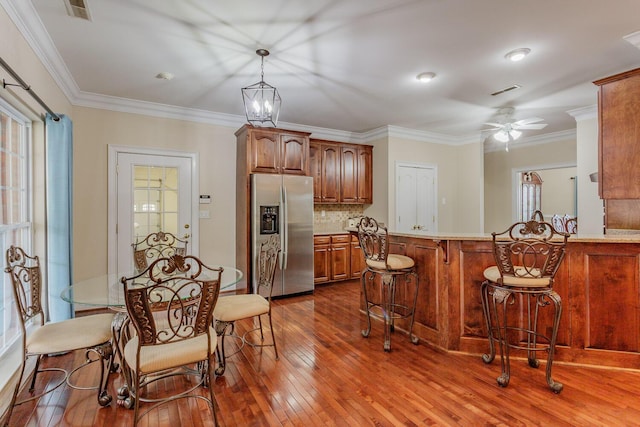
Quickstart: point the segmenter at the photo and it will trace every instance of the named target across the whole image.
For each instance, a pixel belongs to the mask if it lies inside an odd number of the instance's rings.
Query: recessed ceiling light
[[[515,62],[519,61],[523,59],[529,54],[531,50],[528,48],[519,48],[521,49],[516,49],[509,52],[505,55],[505,58],[511,61]]]
[[[425,72],[418,74],[416,77],[420,82],[425,83],[430,81],[435,78],[436,74],[432,72]]]
[[[175,77],[174,76],[172,73],[168,72],[161,72],[154,76],[158,79],[167,80],[171,80]]]

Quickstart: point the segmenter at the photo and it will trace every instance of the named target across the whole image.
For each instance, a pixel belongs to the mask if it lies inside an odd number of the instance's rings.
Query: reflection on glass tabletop
[[[70,303],[100,307],[125,307],[123,287],[124,286],[121,282],[122,275],[111,274],[109,275],[104,275],[80,281],[64,289],[61,294],[62,299]],[[221,277],[221,290],[226,290],[231,288],[242,279],[243,273],[239,270],[233,267],[222,266],[223,270]]]

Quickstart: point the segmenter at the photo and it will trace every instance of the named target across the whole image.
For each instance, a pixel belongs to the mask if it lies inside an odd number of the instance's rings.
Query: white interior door
[[[396,232],[413,233],[417,231],[428,232],[437,232],[436,192],[436,168],[422,165],[404,164],[397,164],[396,169]]]
[[[161,231],[170,232],[181,238],[187,238],[189,242],[189,253],[198,255],[198,190],[194,172],[195,160],[192,155],[156,154],[148,152],[142,153],[135,153],[128,151],[118,151],[111,156],[115,164],[113,181],[115,186],[114,197],[110,204],[114,218],[113,237],[110,231],[110,253],[109,272],[119,275],[126,275],[133,271],[132,244],[137,237],[143,237],[153,232]]]

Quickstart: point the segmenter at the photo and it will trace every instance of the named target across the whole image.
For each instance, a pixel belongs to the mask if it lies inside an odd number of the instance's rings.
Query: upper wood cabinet
[[[340,200],[340,146],[335,143],[316,140],[311,140],[310,144],[309,159],[311,176],[314,178],[314,202],[319,203],[338,203]]]
[[[236,132],[238,144],[246,144],[247,165],[249,173],[271,173],[297,175],[309,175],[309,133],[290,131],[272,128],[257,128],[246,124]]]
[[[593,82],[599,87],[598,105],[599,119],[599,193],[602,199],[640,199],[640,68],[629,71]]]
[[[372,204],[372,146],[341,143],[330,141],[311,139],[310,144],[310,164],[311,174],[314,178],[314,202],[319,203]]]

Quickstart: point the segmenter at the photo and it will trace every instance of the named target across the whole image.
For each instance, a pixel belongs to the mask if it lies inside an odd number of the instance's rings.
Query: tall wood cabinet
[[[598,174],[599,194],[605,203],[605,229],[627,229],[640,230],[640,68],[638,68],[593,82],[599,87],[598,101],[599,135],[599,157]]]
[[[251,283],[252,273],[251,269],[250,224],[250,173],[265,173],[299,175],[309,175],[309,133],[270,128],[262,128],[245,125],[235,132],[237,140],[236,195],[236,265],[244,274],[240,286],[245,286],[249,290],[247,284]]]
[[[314,178],[314,202],[321,203],[372,204],[372,146],[342,143],[323,140],[311,139],[310,144],[310,168],[311,174]]]

